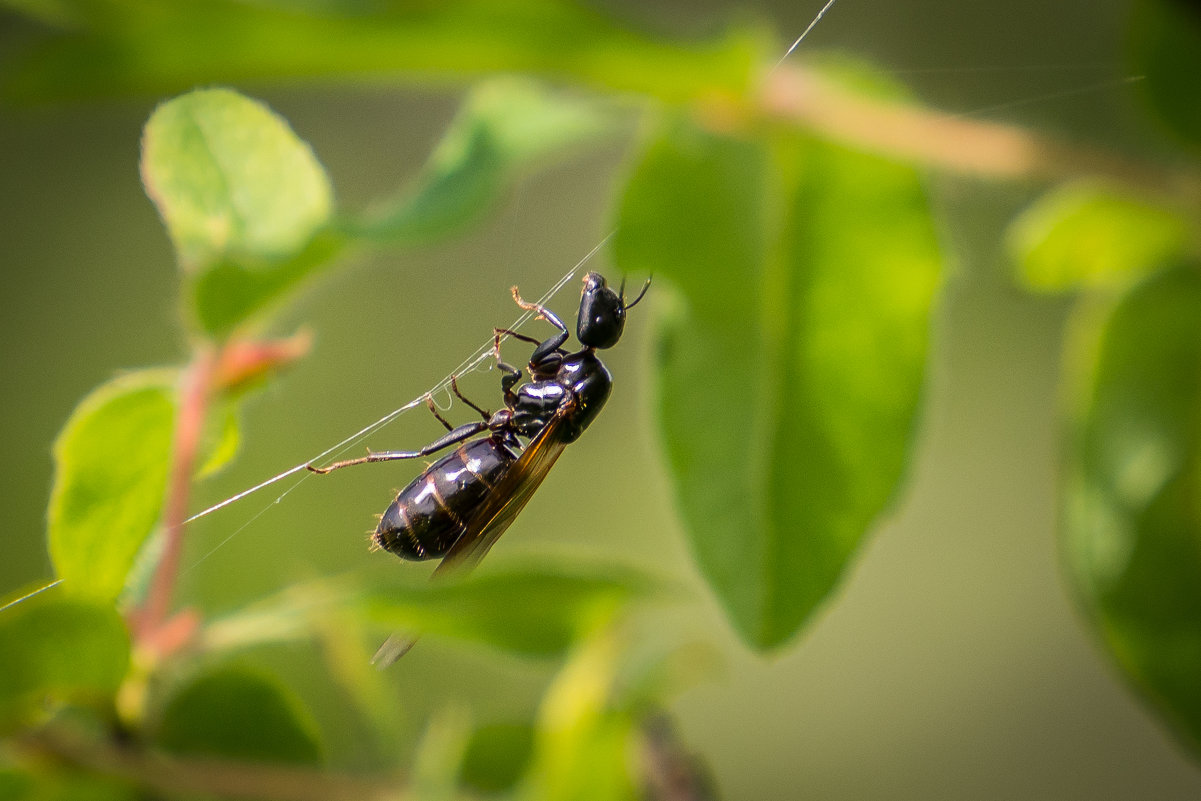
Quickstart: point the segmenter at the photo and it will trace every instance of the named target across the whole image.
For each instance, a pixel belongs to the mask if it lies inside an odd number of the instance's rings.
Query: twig
[[[182,378],[180,407],[175,430],[175,438],[163,521],[166,539],[162,556],[157,566],[145,605],[136,621],[138,640],[143,644],[151,644],[163,628],[168,612],[181,557],[184,529],[193,472],[209,399],[215,360],[211,347],[201,347]]]
[[[849,91],[801,66],[775,70],[765,78],[761,107],[768,115],[787,119],[840,143],[950,171],[1006,179],[1056,179],[1094,177],[1120,182],[1144,194],[1163,196],[1192,207],[1201,204],[1201,175],[1195,172],[1162,167],[1095,146],[1067,142],[1014,126],[964,118],[911,105],[869,98]]]
[[[219,759],[179,758],[150,753],[69,736],[42,734],[28,735],[15,742],[19,748],[42,755],[51,755],[83,768],[124,779],[153,790],[173,795],[181,793],[263,799],[271,801],[398,801],[407,797],[398,780],[355,777],[300,767],[237,762]]]
[[[640,753],[645,795],[652,801],[713,801],[716,797],[713,781],[708,769],[695,755],[688,753],[680,741],[670,720],[664,713],[656,713],[646,718],[641,728]]]

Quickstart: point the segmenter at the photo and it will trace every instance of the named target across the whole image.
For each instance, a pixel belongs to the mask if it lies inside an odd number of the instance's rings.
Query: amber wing
[[[549,422],[529,444],[469,520],[466,531],[451,548],[432,575],[436,577],[451,573],[468,571],[475,567],[516,518],[541,484],[567,445],[558,434],[561,422],[571,409],[570,404],[559,408]]]
[[[565,406],[559,410],[547,425],[528,445],[470,519],[466,531],[452,547],[432,574],[432,578],[470,572],[512,523],[540,485],[567,445],[556,432],[561,421],[573,407]],[[397,632],[384,642],[371,661],[378,668],[382,669],[395,662],[413,647],[419,635]]]

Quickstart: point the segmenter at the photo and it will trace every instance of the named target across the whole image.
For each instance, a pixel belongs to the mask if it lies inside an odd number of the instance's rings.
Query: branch
[[[192,793],[225,797],[262,799],[269,801],[401,801],[409,796],[400,786],[399,780],[366,779],[299,767],[242,762],[217,759],[189,759],[170,757],[59,734],[43,734],[25,736],[16,743],[25,750],[42,755],[51,755],[76,766],[129,781],[146,788],[167,794]]]
[[[696,756],[687,752],[680,741],[670,720],[663,712],[650,715],[642,724],[638,744],[645,796],[652,801],[713,801],[717,797],[712,777],[706,765]]]
[[[210,348],[201,347],[182,378],[180,407],[175,428],[175,437],[163,520],[166,536],[163,554],[156,568],[146,602],[136,621],[137,637],[142,644],[153,644],[164,628],[180,560],[192,477],[209,400],[215,359]]]
[[[191,487],[207,413],[213,397],[234,395],[307,354],[313,341],[310,333],[301,331],[287,338],[275,340],[233,340],[225,343],[216,354],[210,344],[199,345],[181,381],[179,409],[176,422],[163,521],[166,537],[163,553],[157,565],[145,603],[132,618],[138,643],[160,654],[170,653],[195,634],[198,620],[194,614],[184,613],[168,619],[172,594],[179,569]]]
[[[1058,179],[1096,177],[1121,183],[1144,194],[1162,196],[1194,208],[1201,203],[1201,175],[1191,170],[1170,169],[1091,145],[1070,143],[1014,126],[969,119],[901,103],[863,97],[805,68],[780,68],[766,78],[760,106],[770,116],[800,124],[818,134],[847,145],[883,155],[899,157],[949,171],[1007,179]]]

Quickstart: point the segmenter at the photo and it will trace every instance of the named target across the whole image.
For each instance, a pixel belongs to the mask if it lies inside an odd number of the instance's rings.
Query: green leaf
[[[52,769],[43,764],[33,766],[28,770],[7,770],[0,767],[0,801],[140,801],[146,796],[134,786],[113,778],[79,771],[66,771],[56,764]]]
[[[635,790],[630,772],[630,755],[634,747],[633,722],[628,712],[612,702],[622,644],[610,629],[601,629],[580,643],[550,685],[541,703],[531,767],[515,798],[533,801],[632,801],[642,796]]]
[[[130,643],[123,621],[113,607],[75,598],[48,598],[41,596],[0,611],[0,722],[19,720],[46,708],[47,701],[60,702],[78,700],[97,702],[111,701],[128,667]]]
[[[598,625],[610,620],[625,603],[652,595],[661,585],[649,576],[616,566],[572,570],[531,568],[480,573],[459,582],[438,581],[374,592],[366,603],[364,612],[376,623],[415,632],[448,636],[487,644],[520,654],[534,656],[557,656]]]
[[[345,237],[340,231],[322,230],[294,256],[268,264],[263,263],[222,261],[188,280],[185,289],[191,316],[204,332],[217,336],[224,336],[250,318],[286,298],[289,293],[329,264],[345,245]]]
[[[332,194],[328,179],[307,144],[300,140],[285,122],[263,105],[226,88],[194,91],[158,106],[143,133],[141,170],[145,187],[168,227],[180,264],[188,276],[192,314],[208,334],[224,334],[297,284],[341,248],[341,237],[325,229],[332,211]]]
[[[56,571],[67,591],[110,601],[121,592],[136,555],[158,522],[167,482],[176,412],[176,372],[171,370],[148,370],[122,375],[91,392],[74,411],[54,445],[56,472],[49,508],[48,535],[50,555]]]
[[[425,241],[476,219],[515,178],[521,168],[536,163],[544,167],[548,158],[572,146],[593,140],[612,131],[613,121],[600,105],[563,92],[550,91],[531,81],[508,78],[489,81],[473,91],[426,165],[414,188],[383,210],[349,226],[353,235],[363,238],[414,241]]]
[[[22,771],[0,766],[0,801],[16,801],[33,797],[35,782],[33,777]]]
[[[1143,202],[1115,189],[1091,183],[1078,183],[1057,188],[1028,208],[1011,226],[1008,237],[1009,249],[1018,265],[1022,282],[1031,290],[1057,292],[1097,287],[1121,287],[1139,279],[1169,259],[1184,252],[1190,243],[1190,226],[1182,217],[1162,207]]]
[[[456,801],[462,796],[457,792],[458,778],[470,731],[466,710],[453,706],[441,710],[432,715],[416,747],[407,788],[413,797],[427,801]]]
[[[525,723],[499,723],[482,727],[474,732],[468,744],[462,767],[462,782],[476,792],[487,794],[497,794],[511,790],[524,773],[531,759],[534,737],[534,727]]]
[[[199,466],[196,471],[196,478],[201,479],[212,475],[220,470],[232,460],[237,453],[240,442],[240,429],[237,402],[227,400],[220,403],[208,414],[200,445],[200,455]]]
[[[163,212],[184,264],[193,264],[186,291],[194,321],[207,333],[221,336],[282,298],[331,261],[349,242],[428,242],[478,218],[524,167],[609,132],[612,119],[598,104],[547,91],[530,82],[510,79],[490,82],[474,92],[426,166],[415,187],[379,211],[328,228],[329,186],[307,147],[264,107],[231,92],[216,89],[189,94],[160,107],[147,127],[144,165],[147,187]],[[263,158],[263,149],[281,152],[272,159]],[[289,182],[272,174],[273,169],[289,175]]]
[[[1,5],[11,12],[24,15],[45,25],[65,28],[80,24],[83,21],[74,0],[2,0]]]
[[[1080,388],[1064,498],[1063,553],[1076,589],[1117,664],[1196,754],[1201,751],[1201,553],[1201,264],[1191,263],[1156,274],[1122,299],[1097,334],[1092,371]]]
[[[281,685],[271,678],[239,668],[223,667],[207,672],[194,679],[171,698],[164,711],[157,737],[163,747],[177,754],[224,757],[241,761],[263,761],[302,764],[318,764],[323,756],[316,724],[307,710]]]
[[[521,73],[552,77],[616,91],[647,94],[675,102],[713,95],[744,96],[753,84],[769,39],[739,31],[703,42],[668,41],[633,29],[575,0],[448,0],[436,3],[369,3],[342,13],[291,4],[242,2],[238,0],[179,0],[157,4],[149,14],[142,4],[109,0],[97,3],[80,23],[62,31],[47,31],[40,47],[26,49],[21,60],[8,69],[0,89],[5,95],[28,98],[83,97],[121,93],[164,94],[207,83],[217,76],[230,83],[337,76],[422,86],[468,83],[497,73]]]
[[[1175,134],[1194,145],[1201,143],[1201,99],[1197,91],[1196,76],[1201,74],[1201,13],[1196,4],[1187,0],[1139,0],[1135,4],[1130,26],[1131,71],[1141,77],[1138,86],[1150,106]]]
[[[331,614],[344,610],[361,600],[364,592],[361,579],[331,577],[291,585],[280,592],[211,621],[205,626],[198,644],[205,651],[226,652],[255,647],[263,644],[293,641],[310,637]]]
[[[199,271],[222,261],[251,263],[290,256],[299,250],[329,218],[333,197],[327,177],[306,143],[300,140],[282,118],[260,103],[227,89],[196,90],[159,105],[149,120],[143,133],[141,169],[145,186],[167,226],[182,266],[189,271]]]
[[[774,149],[677,125],[651,144],[635,171],[622,204],[615,253],[624,271],[662,276],[659,295],[666,297],[668,280],[676,290],[663,319],[658,356],[658,416],[680,508],[700,567],[745,641],[760,650],[778,645],[794,634],[835,587],[866,531],[889,505],[905,467],[920,400],[932,306],[939,281],[939,254],[924,192],[916,171],[890,162],[793,137]]]

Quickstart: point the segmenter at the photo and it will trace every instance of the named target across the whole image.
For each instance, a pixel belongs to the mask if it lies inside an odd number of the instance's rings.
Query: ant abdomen
[[[471,514],[518,456],[491,437],[466,442],[453,452],[438,460],[400,492],[384,513],[372,538],[375,545],[407,560],[423,560],[440,558],[446,554],[466,529]]]

